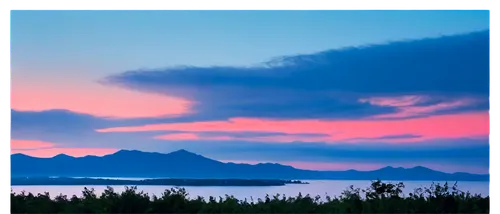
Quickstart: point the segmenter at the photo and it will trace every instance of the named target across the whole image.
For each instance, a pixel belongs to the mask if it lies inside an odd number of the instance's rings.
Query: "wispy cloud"
[[[442,138],[455,138],[479,136],[489,136],[489,115],[486,111],[477,113],[466,113],[460,114],[440,115],[424,118],[415,118],[396,120],[388,120],[384,121],[380,120],[277,120],[246,118],[233,118],[228,121],[215,121],[199,122],[177,123],[151,124],[140,126],[116,127],[95,130],[103,133],[112,132],[132,132],[171,131],[194,132],[279,132],[290,134],[323,134],[330,137],[323,137],[321,141],[326,142],[344,142],[355,139],[364,138],[379,138],[384,136],[405,135],[409,134],[421,136],[417,138],[411,138],[412,141],[417,142],[425,139]]]
[[[372,116],[372,118],[380,119],[403,118],[418,117],[436,114],[443,112],[450,112],[450,110],[466,110],[467,107],[477,108],[482,105],[484,109],[488,103],[487,99],[480,99],[464,97],[452,99],[438,99],[434,97],[424,96],[417,96],[388,97],[377,97],[360,99],[360,102],[365,102],[379,106],[388,106],[396,108],[396,112],[387,114],[381,114]]]

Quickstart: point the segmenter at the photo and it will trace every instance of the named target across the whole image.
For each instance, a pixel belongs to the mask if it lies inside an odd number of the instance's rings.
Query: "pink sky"
[[[11,101],[11,108],[20,111],[39,111],[55,109],[65,109],[70,111],[104,117],[129,118],[154,117],[163,116],[175,116],[188,113],[191,103],[183,99],[148,93],[143,93],[115,87],[104,86],[94,82],[80,82],[69,84],[55,84],[31,82],[17,82],[12,86]]]
[[[124,127],[112,127],[96,130],[101,133],[114,132],[179,131],[190,132],[158,135],[152,138],[168,141],[200,141],[211,140],[215,141],[244,140],[255,142],[264,142],[287,143],[295,141],[310,142],[326,142],[330,143],[345,142],[367,143],[383,141],[374,138],[409,135],[421,136],[413,138],[383,139],[387,143],[417,143],[425,140],[462,138],[489,137],[489,111],[430,116],[408,119],[393,119],[402,117],[415,116],[470,105],[477,101],[472,99],[454,100],[424,107],[414,105],[419,102],[424,101],[430,97],[413,95],[396,97],[374,97],[359,100],[374,105],[398,107],[399,111],[392,114],[380,115],[370,118],[350,120],[279,120],[248,118],[232,118],[227,121],[214,121],[158,124]],[[167,116],[176,116],[191,113],[192,102],[183,99],[104,86],[97,84],[57,85],[36,84],[30,85],[18,85],[11,98],[13,109],[24,111],[37,111],[55,109],[66,109],[71,111],[106,117],[131,118]],[[61,148],[50,142],[32,140],[12,139],[11,144],[11,153],[20,153],[37,157],[51,157],[62,154],[78,157],[89,155],[101,156],[117,152],[118,148]],[[324,162],[281,161],[280,164],[289,165],[297,168],[319,170],[373,170],[389,165],[382,163]],[[448,164],[431,163],[401,164],[389,164],[395,167],[413,167],[419,165],[446,172],[463,171],[479,173],[488,173],[487,168]],[[324,134],[328,136],[315,136],[285,135],[252,137],[216,136],[202,136],[197,132],[280,132],[290,134]],[[244,160],[235,160],[231,162],[258,163]]]
[[[260,132],[281,132],[291,134],[307,133],[328,134],[329,137],[318,139],[313,138],[309,139],[301,139],[306,141],[311,140],[324,140],[330,142],[353,141],[371,141],[369,140],[357,140],[360,138],[378,138],[386,136],[405,135],[411,134],[421,136],[417,138],[401,139],[397,140],[393,139],[387,141],[408,142],[416,142],[424,140],[446,138],[483,137],[489,135],[489,112],[482,112],[442,115],[419,118],[395,120],[282,120],[270,120],[246,118],[233,118],[228,121],[193,122],[187,123],[154,124],[141,126],[121,127],[115,127],[96,130],[99,132],[136,132],[170,130],[178,131],[197,132],[217,131],[224,132],[243,132],[247,131]],[[184,134],[180,135],[166,135],[158,138],[177,140],[200,139],[194,134]]]
[[[59,154],[66,154],[75,157],[82,157],[88,155],[92,155],[101,156],[114,153],[119,149],[105,148],[58,148],[56,144],[48,142],[39,141],[33,140],[21,140],[11,139],[11,154],[22,153],[30,156],[39,157],[51,157],[55,156]]]

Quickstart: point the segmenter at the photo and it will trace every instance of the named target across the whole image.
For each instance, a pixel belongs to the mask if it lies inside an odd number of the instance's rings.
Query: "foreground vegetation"
[[[297,197],[287,197],[279,195],[268,196],[263,199],[251,200],[239,200],[231,196],[205,199],[201,197],[190,199],[186,191],[181,188],[175,188],[165,191],[161,197],[150,196],[134,187],[127,187],[125,191],[118,193],[109,187],[98,198],[93,189],[85,188],[81,197],[74,196],[70,197],[60,195],[52,199],[48,193],[35,195],[28,193],[11,193],[11,213],[18,213],[489,213],[489,196],[474,195],[458,190],[456,184],[450,187],[447,183],[443,185],[433,184],[428,188],[419,188],[405,196],[402,192],[404,183],[393,184],[374,181],[367,189],[361,189],[350,186],[338,197],[328,197],[324,198],[298,195]]]

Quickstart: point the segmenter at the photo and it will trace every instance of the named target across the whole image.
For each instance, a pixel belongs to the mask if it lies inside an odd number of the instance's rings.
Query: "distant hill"
[[[358,171],[354,170],[340,171],[321,171],[297,169],[286,165],[263,163],[253,165],[249,164],[223,163],[185,150],[181,150],[166,154],[136,151],[137,150],[121,150],[115,153],[101,157],[94,156],[74,157],[66,155],[58,155],[51,158],[41,158],[33,157],[22,154],[11,154],[11,177],[57,176],[72,177],[139,177],[162,178],[198,178],[209,179],[222,178],[227,179],[231,178],[238,179],[319,179],[342,180],[373,180],[377,179],[386,180],[422,180],[445,181],[489,181],[489,174],[482,175],[465,173],[446,173],[433,170],[420,166],[412,168],[399,168],[387,167],[371,171]]]

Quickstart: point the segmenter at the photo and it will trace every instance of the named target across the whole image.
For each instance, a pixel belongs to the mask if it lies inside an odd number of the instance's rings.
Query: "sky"
[[[402,167],[422,166],[446,172],[489,173],[489,11],[11,11],[11,152],[40,157],[50,157],[62,153],[78,157],[89,155],[107,155],[123,149],[165,153],[183,149],[225,162],[252,163],[273,162],[305,169],[326,170],[372,170],[387,166]]]

